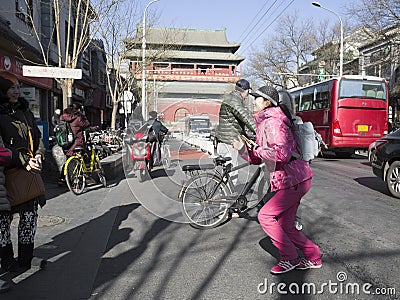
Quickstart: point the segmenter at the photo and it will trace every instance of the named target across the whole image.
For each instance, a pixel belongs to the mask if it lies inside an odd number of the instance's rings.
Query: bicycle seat
[[[225,157],[219,156],[214,159],[216,165],[222,165],[231,160],[233,158],[229,157]]]
[[[85,148],[77,147],[73,149],[73,152],[76,153],[84,152],[85,150]]]
[[[192,164],[194,165],[186,165],[182,166],[182,171],[186,172],[187,171],[205,170],[206,169],[214,169],[215,167],[215,165],[214,164],[210,164],[196,165]]]

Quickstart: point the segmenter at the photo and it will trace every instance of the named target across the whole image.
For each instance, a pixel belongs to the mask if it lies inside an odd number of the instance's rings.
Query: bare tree
[[[34,18],[37,13],[30,8],[27,13],[27,17],[30,21],[35,36],[38,42],[45,66],[55,66],[65,68],[75,69],[78,67],[80,56],[90,44],[92,37],[97,31],[102,22],[103,18],[119,0],[96,0],[91,2],[90,0],[50,0],[42,2],[38,9],[47,9],[53,19],[50,36],[44,36]],[[72,100],[72,87],[75,80],[64,78],[55,78],[62,88],[63,94],[63,107],[65,108]],[[29,1],[25,0],[28,8],[29,6]]]
[[[287,15],[279,19],[276,29],[276,33],[267,40],[263,49],[252,54],[250,58],[250,66],[249,71],[251,75],[278,86],[286,89],[289,88],[303,85],[307,82],[314,82],[317,78],[316,70],[323,64],[327,76],[328,75],[337,74],[339,64],[340,42],[340,24],[338,23],[331,27],[328,21],[322,21],[316,25],[311,18],[307,19],[301,19],[296,12],[292,15]],[[352,28],[346,21],[343,26],[346,33],[351,32]],[[351,55],[348,55],[348,60],[352,59]]]
[[[130,92],[134,97],[135,103],[139,103],[139,97],[142,88],[137,85],[137,79],[142,72],[143,66],[139,65],[132,73],[131,64],[131,60],[141,58],[142,54],[141,50],[143,34],[143,30],[138,24],[142,17],[140,9],[136,1],[126,0],[120,0],[110,10],[108,14],[104,17],[102,25],[99,30],[99,35],[104,42],[104,47],[107,63],[107,80],[109,92],[112,100],[113,106],[111,126],[114,130],[116,121],[118,108],[125,95]],[[152,48],[148,47],[146,51],[146,65],[150,65],[153,62],[161,59],[165,56],[167,52],[173,48],[179,50],[179,46],[170,46],[176,44],[174,41],[175,36],[167,29],[165,29],[159,44]],[[146,38],[148,39],[152,35],[151,26],[156,22],[157,16],[154,14],[148,17]],[[136,51],[133,56],[132,51]],[[153,77],[158,74],[152,74]]]
[[[132,104],[138,98],[137,87],[134,83],[134,78],[130,72],[129,61],[126,56],[125,39],[135,34],[137,20],[139,20],[137,2],[128,0],[121,0],[111,8],[109,12],[104,18],[102,25],[99,30],[99,35],[104,43],[104,48],[107,64],[107,86],[112,100],[113,106],[111,124],[111,128],[115,129],[116,122],[119,103],[123,100],[128,101],[122,97],[130,93],[136,99],[130,99]]]
[[[348,15],[351,16],[355,23],[360,27],[365,28],[365,32],[369,37],[369,43],[381,43],[385,41],[390,42],[393,46],[389,52],[385,51],[382,51],[374,56],[375,62],[396,61],[400,59],[400,50],[398,46],[400,42],[400,36],[399,32],[400,28],[400,0],[381,0],[377,1],[367,0],[361,0],[360,2],[349,5],[348,10]]]
[[[265,82],[269,82],[284,88],[288,88],[288,86],[296,86],[299,81],[298,71],[302,65],[308,63],[312,58],[311,54],[316,45],[316,38],[314,32],[314,27],[311,19],[305,19],[299,18],[297,12],[293,15],[287,15],[280,19],[276,28],[276,34],[267,40],[263,49],[255,52],[250,57],[250,72]]]
[[[373,32],[382,32],[390,28],[400,27],[400,0],[361,0],[351,4],[349,4],[348,10],[348,16],[351,16],[359,26],[363,26],[369,28]]]

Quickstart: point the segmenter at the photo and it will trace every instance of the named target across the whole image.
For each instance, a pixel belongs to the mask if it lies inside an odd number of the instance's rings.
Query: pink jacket
[[[271,107],[253,115],[256,122],[256,145],[252,150],[246,151],[241,155],[253,164],[261,164],[263,161],[270,172],[270,177],[271,191],[286,189],[296,185],[306,180],[311,178],[314,174],[309,166],[308,162],[298,159],[291,161],[292,157],[292,151],[297,152],[296,145],[293,134],[287,124],[290,124],[290,121],[279,107]]]

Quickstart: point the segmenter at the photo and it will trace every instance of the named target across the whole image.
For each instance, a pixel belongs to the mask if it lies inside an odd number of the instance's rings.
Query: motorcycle
[[[128,173],[132,170],[140,182],[150,179],[150,174],[152,166],[151,144],[148,140],[148,135],[146,130],[142,130],[145,128],[141,128],[133,133],[126,136],[124,140],[126,149],[125,172]]]

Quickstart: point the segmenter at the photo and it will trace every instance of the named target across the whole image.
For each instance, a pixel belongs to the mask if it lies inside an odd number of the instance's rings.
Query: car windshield
[[[209,123],[208,120],[192,120],[191,124],[191,128],[194,129],[200,129],[207,128],[209,127]]]

